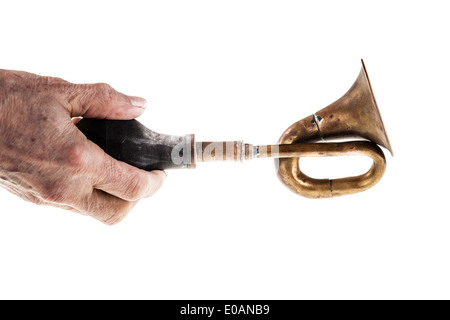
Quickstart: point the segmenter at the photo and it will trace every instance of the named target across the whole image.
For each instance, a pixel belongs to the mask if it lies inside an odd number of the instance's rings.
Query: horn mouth
[[[395,155],[394,154],[383,122],[377,103],[375,97],[369,77],[363,60],[361,58],[362,68],[364,72],[365,78],[367,81],[368,85],[376,112],[378,116],[378,120],[384,134],[385,142],[381,145],[384,147],[390,152],[393,157]]]

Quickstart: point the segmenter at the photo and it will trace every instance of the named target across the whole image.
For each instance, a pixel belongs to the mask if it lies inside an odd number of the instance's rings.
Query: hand
[[[78,117],[127,120],[136,118],[144,112],[146,103],[143,98],[127,96],[116,91],[107,84],[97,84],[75,85],[58,78],[43,77],[24,72],[0,70],[0,185],[24,199],[40,205],[49,205],[71,210],[93,217],[107,224],[111,225],[121,221],[140,199],[153,195],[161,186],[166,176],[163,171],[147,172],[115,160],[106,154],[97,146],[86,138],[76,127],[72,118]]]

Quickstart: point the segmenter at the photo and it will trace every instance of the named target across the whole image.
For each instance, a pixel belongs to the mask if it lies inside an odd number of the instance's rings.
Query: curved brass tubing
[[[350,141],[352,142],[332,143],[313,143],[289,144],[273,146],[272,150],[278,147],[279,151],[278,159],[279,163],[278,175],[282,182],[293,191],[303,196],[310,198],[327,198],[350,194],[363,191],[368,189],[375,185],[382,177],[385,171],[386,165],[386,161],[383,151],[374,143],[367,141]],[[360,155],[367,156],[373,159],[373,163],[370,169],[365,173],[358,176],[335,179],[317,179],[309,177],[300,170],[299,165],[299,157],[347,156],[352,155]]]

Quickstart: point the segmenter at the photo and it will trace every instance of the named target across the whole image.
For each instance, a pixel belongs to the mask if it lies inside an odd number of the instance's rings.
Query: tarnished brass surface
[[[298,165],[283,168],[283,182],[290,188],[303,196],[311,198],[326,198],[349,194],[366,190],[375,185],[382,177],[385,171],[386,165],[384,154],[376,144],[368,141],[350,141],[352,142],[332,143],[312,143],[286,144],[267,146],[268,152],[267,157],[281,158],[278,160],[290,160],[291,158],[310,157],[345,156],[360,155],[369,157],[373,159],[373,163],[370,169],[365,173],[358,176],[336,179],[317,179],[309,177],[300,170]],[[286,173],[286,168],[292,170]],[[265,157],[262,153],[259,157]]]
[[[280,150],[285,149],[282,158],[275,161],[278,167],[277,173],[281,181],[293,191],[301,195],[312,198],[334,197],[366,190],[378,182],[381,178],[385,170],[385,160],[383,152],[375,144],[382,146],[393,154],[392,149],[375,100],[365,66],[362,60],[362,66],[359,76],[346,94],[338,100],[327,107],[291,125],[283,134],[278,141]],[[351,177],[333,180],[325,179],[313,179],[299,170],[299,156],[342,156],[352,154],[362,154],[371,157],[374,161],[372,168],[365,174],[355,177]],[[304,153],[299,151],[303,148],[299,145],[294,148],[295,152],[289,153],[283,145],[290,144],[300,144],[306,147],[308,143],[322,141],[308,146],[308,151]],[[366,139],[372,142],[363,142],[359,141],[338,143],[322,143],[326,141],[343,138],[355,138]]]

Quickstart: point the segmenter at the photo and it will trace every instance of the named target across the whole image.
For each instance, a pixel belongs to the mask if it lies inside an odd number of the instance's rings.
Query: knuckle
[[[107,225],[114,225],[120,222],[127,216],[131,209],[130,203],[128,202],[124,202],[112,208],[105,209],[100,216],[100,221]]]
[[[115,95],[115,91],[109,84],[103,83],[98,83],[93,85],[94,91],[94,96],[98,99],[109,101],[113,100]]]
[[[68,94],[67,102],[71,105],[77,105],[81,106],[81,110],[80,110],[82,114],[86,113],[90,106],[96,106],[101,105],[106,102],[114,102],[116,91],[109,85],[105,83],[97,83],[93,84],[74,84],[62,86],[67,88],[67,96]]]
[[[86,163],[87,157],[86,151],[84,147],[78,144],[74,144],[65,148],[62,153],[63,161],[64,164],[70,168],[77,170],[75,171],[81,170],[84,168]]]
[[[83,199],[78,203],[77,207],[82,213],[92,217],[105,224],[109,225],[113,225],[118,223],[126,217],[133,207],[133,202],[130,202],[113,197],[109,199],[105,198],[100,198],[94,195],[105,195],[104,191],[100,191],[96,190],[92,195],[87,197]]]
[[[128,201],[135,201],[141,199],[146,193],[148,188],[147,187],[144,180],[142,178],[140,173],[130,173],[114,159],[108,156],[107,156],[105,160],[104,167],[106,174],[110,181],[115,181],[121,188],[121,198]]]
[[[127,201],[135,201],[140,199],[145,196],[146,191],[147,187],[144,182],[140,177],[139,174],[136,174],[130,178],[125,188],[124,195]]]
[[[124,213],[121,212],[117,214],[115,214],[109,217],[103,221],[101,221],[105,224],[110,226],[115,225],[122,221],[127,216],[128,212],[128,211]]]

